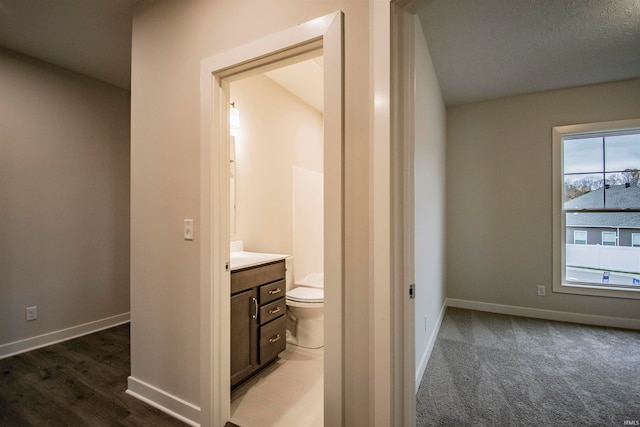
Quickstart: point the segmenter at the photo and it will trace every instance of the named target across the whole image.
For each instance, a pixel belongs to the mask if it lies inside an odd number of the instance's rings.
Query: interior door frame
[[[394,248],[394,266],[398,266],[393,272],[393,283],[400,283],[404,286],[394,287],[405,295],[398,295],[394,309],[400,319],[395,325],[397,336],[403,337],[396,344],[395,356],[400,362],[396,364],[396,376],[400,392],[395,397],[401,417],[397,420],[405,426],[416,426],[416,379],[415,345],[416,339],[415,299],[409,296],[409,286],[413,284],[415,293],[415,213],[415,120],[415,103],[416,77],[415,72],[414,13],[410,9],[416,2],[410,4],[392,3],[391,18],[391,38],[392,42],[391,65],[393,78],[391,83],[392,101],[391,132],[394,142],[391,149],[391,170],[393,233],[396,237]]]
[[[229,325],[230,311],[229,230],[229,127],[228,123],[229,81],[245,76],[260,68],[322,48],[324,59],[324,139],[325,201],[324,206],[325,314],[325,330],[324,411],[325,425],[344,426],[344,162],[344,63],[343,12],[335,12],[205,59],[201,62],[200,77],[201,111],[200,178],[200,367],[200,424],[204,426],[223,426],[230,418],[230,357],[229,352],[230,334]]]
[[[375,175],[385,175],[385,179],[374,179],[374,188],[380,204],[374,211],[379,212],[387,205],[391,209],[374,215],[374,252],[377,256],[374,267],[375,317],[374,349],[382,354],[385,348],[391,347],[386,356],[375,359],[375,383],[373,419],[376,425],[416,426],[415,300],[410,297],[410,285],[415,283],[415,224],[414,211],[415,189],[414,183],[415,141],[415,63],[414,24],[415,14],[431,0],[391,0],[386,4],[374,1],[374,59],[373,82],[376,98],[389,100],[388,106],[381,102],[374,102],[374,143],[378,149],[373,154]]]

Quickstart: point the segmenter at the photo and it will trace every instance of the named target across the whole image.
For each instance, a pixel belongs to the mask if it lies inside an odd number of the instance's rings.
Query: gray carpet
[[[447,308],[431,357],[417,393],[417,426],[613,426],[638,425],[640,418],[640,331],[596,327],[451,308]]]

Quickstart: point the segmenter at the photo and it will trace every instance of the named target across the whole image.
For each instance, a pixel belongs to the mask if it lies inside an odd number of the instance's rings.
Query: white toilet
[[[287,342],[306,348],[321,348],[324,344],[324,273],[313,273],[306,276],[303,280],[295,281],[293,270],[293,257],[287,257],[286,262],[286,300],[289,330],[287,332]]]

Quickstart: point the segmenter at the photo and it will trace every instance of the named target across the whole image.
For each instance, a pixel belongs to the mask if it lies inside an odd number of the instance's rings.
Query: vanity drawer
[[[259,319],[260,325],[267,323],[276,318],[286,313],[286,305],[285,298],[281,298],[277,300],[265,305],[261,306],[259,310]]]
[[[266,285],[260,287],[259,294],[259,298],[260,304],[265,304],[285,296],[285,291],[286,289],[285,284],[285,280],[282,280]]]
[[[285,278],[285,261],[281,260],[273,263],[248,268],[240,270],[233,271],[231,275],[231,293],[234,294],[249,288],[259,286],[263,284],[268,283]]]
[[[264,364],[277,356],[278,354],[286,349],[286,329],[285,316],[282,316],[260,327],[259,356],[259,363]]]

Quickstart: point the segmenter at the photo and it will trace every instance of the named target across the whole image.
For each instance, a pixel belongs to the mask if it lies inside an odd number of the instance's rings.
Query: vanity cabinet
[[[286,348],[286,337],[285,260],[232,271],[231,280],[231,387],[234,387],[268,364],[275,360],[278,354]]]
[[[254,325],[255,321],[252,317],[256,295],[254,288],[231,296],[231,304],[230,308],[231,316],[231,385],[233,386],[256,370],[258,365],[254,342],[257,340],[257,331]]]

